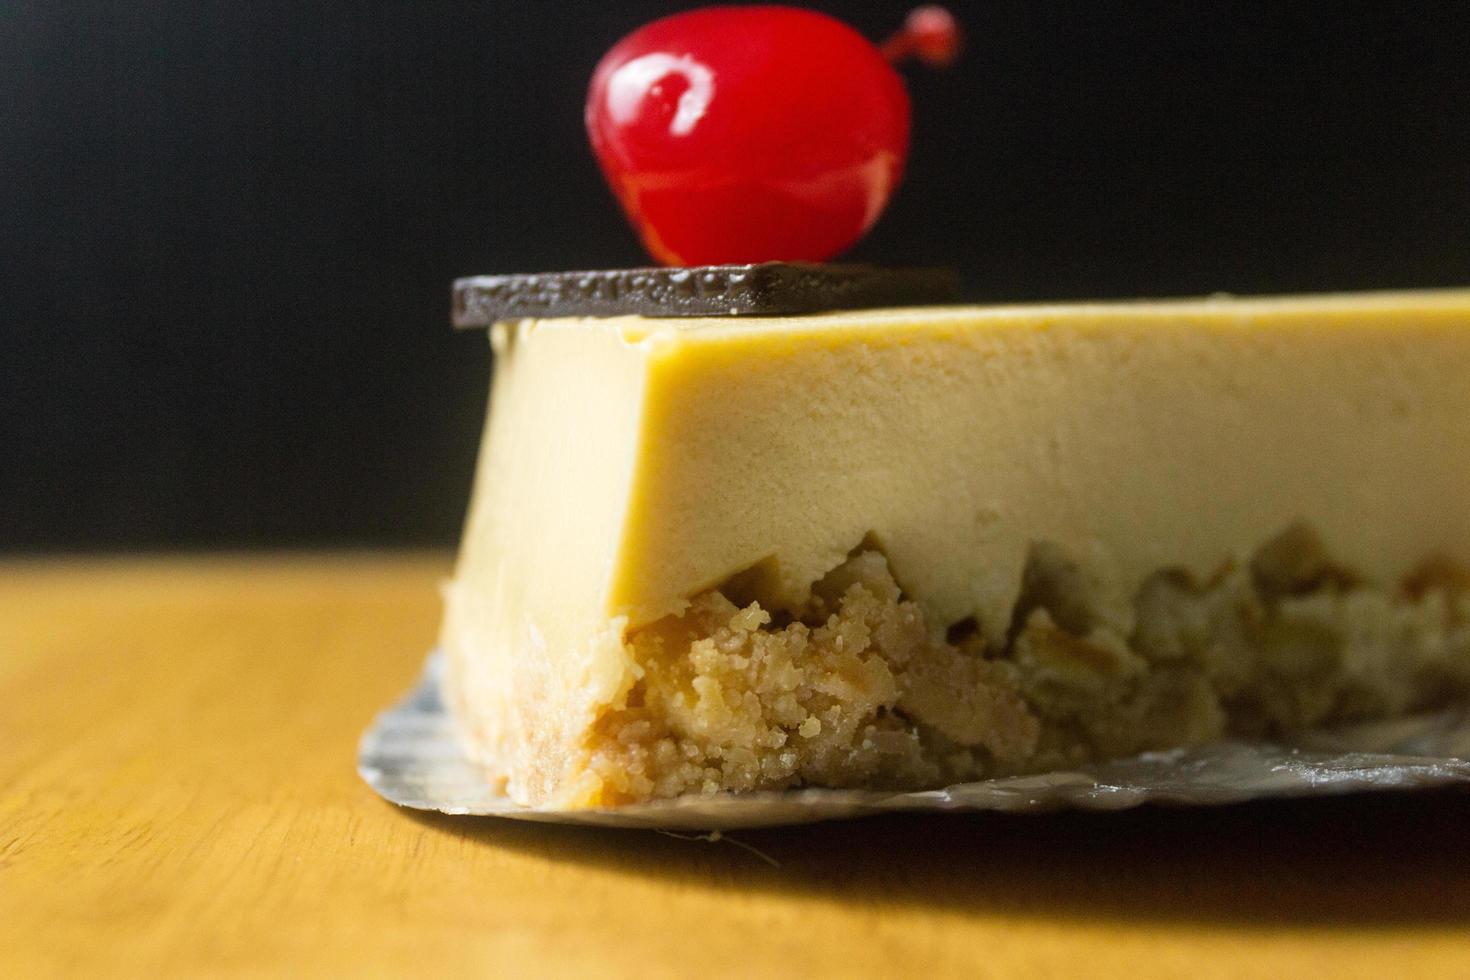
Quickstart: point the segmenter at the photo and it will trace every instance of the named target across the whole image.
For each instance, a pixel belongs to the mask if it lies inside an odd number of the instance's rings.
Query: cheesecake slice
[[[604,806],[681,795],[808,786],[922,788],[1242,735],[1256,736],[1431,707],[1470,690],[1470,290],[1460,291],[1039,306],[891,309],[778,318],[565,318],[497,325],[491,410],[457,571],[446,589],[447,694],[467,748],[520,803],[566,807]]]

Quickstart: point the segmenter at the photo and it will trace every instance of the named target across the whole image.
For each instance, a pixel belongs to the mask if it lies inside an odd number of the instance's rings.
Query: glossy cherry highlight
[[[778,6],[712,7],[664,18],[633,32],[610,50],[595,70],[588,95],[586,121],[592,145],[610,186],[650,252],[661,263],[683,265],[790,260],[823,261],[850,247],[877,220],[902,176],[908,149],[911,111],[903,82],[877,47],[845,24],[817,12]]]

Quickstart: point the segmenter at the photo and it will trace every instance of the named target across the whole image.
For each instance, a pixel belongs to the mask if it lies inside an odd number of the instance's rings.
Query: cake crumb
[[[1003,646],[989,646],[973,618],[956,624],[931,623],[920,605],[903,597],[881,551],[865,549],[813,585],[809,606],[779,621],[756,600],[739,607],[717,589],[695,597],[686,611],[630,632],[625,647],[642,674],[624,705],[604,712],[588,738],[589,767],[602,782],[608,805],[684,795],[810,786],[915,789],[1214,741],[1228,734],[1257,735],[1408,712],[1470,691],[1470,600],[1461,577],[1425,574],[1397,593],[1368,587],[1333,562],[1310,529],[1296,526],[1204,583],[1165,569],[1145,581],[1125,616],[1094,605],[1097,588],[1074,574],[1050,574],[1031,583]],[[1069,571],[1066,556],[1047,552],[1037,569]]]

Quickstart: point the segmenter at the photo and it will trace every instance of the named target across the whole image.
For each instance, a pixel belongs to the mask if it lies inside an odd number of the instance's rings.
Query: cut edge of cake
[[[1245,734],[1402,713],[1464,693],[1470,655],[1464,585],[1470,533],[1463,494],[1470,472],[1470,439],[1451,411],[1470,403],[1470,291],[1311,298],[875,312],[761,321],[543,321],[501,326],[495,334],[500,357],[476,494],[455,579],[446,586],[447,693],[468,749],[518,802],[569,808],[612,805],[672,795],[813,785],[919,788]],[[750,493],[780,495],[803,446],[761,469],[797,414],[821,412],[827,385],[905,348],[896,368],[933,372],[941,408],[956,406],[951,353],[973,367],[1011,356],[1025,370],[1077,370],[1078,396],[1108,406],[1110,370],[1126,385],[1150,378],[1188,391],[1148,349],[1176,341],[1181,369],[1198,371],[1200,394],[1233,411],[1259,393],[1266,427],[1303,384],[1306,421],[1279,423],[1295,438],[1340,411],[1363,430],[1364,460],[1350,460],[1340,432],[1300,451],[1338,491],[1304,477],[1219,535],[1231,545],[1173,549],[1184,521],[1129,541],[1125,564],[1099,542],[1026,526],[991,567],[969,566],[986,601],[966,604],[915,559],[936,543],[898,521],[866,527],[856,512],[796,561],[784,561],[783,540],[742,540],[714,557],[697,555],[704,520],[751,521],[730,502],[743,460]],[[1045,476],[1056,447],[1030,447],[996,436],[1009,462]],[[830,372],[806,389],[746,384],[778,370]],[[905,403],[876,398],[847,405],[875,426]],[[1228,525],[1246,491],[1225,479],[1217,518]],[[1343,357],[1290,362],[1294,344],[1325,345]],[[1006,500],[966,500],[981,518],[1004,521]],[[1099,443],[1126,445],[1127,417],[1094,433]],[[998,398],[1027,396],[1009,377],[983,379]],[[1237,341],[1250,368],[1230,378],[1227,362]],[[837,453],[813,471],[830,485],[843,458]],[[1047,377],[1043,396],[1062,406],[1066,388]],[[1315,499],[1294,511],[1286,498],[1306,486]],[[1374,527],[1368,517],[1393,513],[1403,528]],[[1387,541],[1392,552],[1366,568],[1362,558]],[[1426,393],[1423,382],[1433,371],[1451,390]],[[829,426],[815,457],[846,436]],[[1393,442],[1427,417],[1411,447]],[[1329,404],[1338,374],[1349,396]],[[1059,418],[1059,430],[1079,425],[1080,411]],[[1436,500],[1444,514],[1418,513]]]

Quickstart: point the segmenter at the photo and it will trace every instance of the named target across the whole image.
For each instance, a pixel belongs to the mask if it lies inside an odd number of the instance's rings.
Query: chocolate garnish
[[[478,276],[454,281],[452,323],[459,329],[486,327],[501,321],[547,317],[640,315],[654,317],[733,316],[781,316],[849,309],[949,303],[959,299],[959,280],[955,270],[939,268],[887,268],[872,266],[773,262],[757,264]]]

